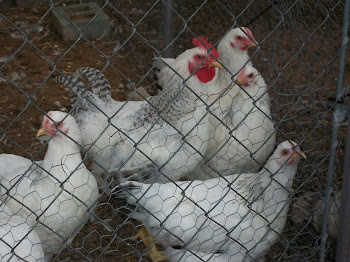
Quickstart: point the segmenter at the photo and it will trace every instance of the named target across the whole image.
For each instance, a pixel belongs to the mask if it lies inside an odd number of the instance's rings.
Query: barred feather
[[[55,81],[63,84],[71,89],[71,102],[72,110],[71,114],[74,116],[83,111],[89,111],[96,112],[100,110],[104,107],[104,104],[100,98],[94,94],[89,91],[87,91],[85,86],[83,82],[79,80],[79,78],[62,74],[54,78]]]
[[[77,69],[75,73],[74,74],[75,77],[79,77],[82,75],[86,75],[86,76],[91,84],[90,84],[92,89],[92,93],[98,96],[101,100],[105,102],[109,102],[111,98],[111,86],[107,79],[106,78],[98,69],[87,67],[82,67],[78,69]]]
[[[73,116],[77,114],[79,110],[79,105],[81,98],[81,92],[86,89],[82,81],[75,77],[69,76],[62,74],[63,75],[56,76],[54,79],[55,82],[61,83],[71,89],[71,94],[70,99],[71,101],[72,111],[71,113]]]

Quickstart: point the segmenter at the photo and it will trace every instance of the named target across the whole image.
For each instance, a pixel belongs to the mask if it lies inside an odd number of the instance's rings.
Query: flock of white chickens
[[[158,58],[154,65],[160,93],[143,101],[118,102],[111,98],[111,85],[101,72],[93,68],[80,68],[71,76],[61,74],[55,80],[71,88],[72,114],[55,111],[47,112],[37,136],[49,146],[43,161],[34,161],[10,154],[0,154],[0,261],[48,261],[65,246],[70,244],[88,219],[94,217],[94,209],[99,200],[99,190],[104,189],[117,198],[122,198],[134,207],[129,216],[142,222],[143,226],[137,236],[143,239],[145,245],[153,245],[149,255],[153,261],[253,261],[262,260],[267,251],[277,240],[285,225],[289,204],[289,195],[298,163],[305,155],[294,141],[284,141],[275,148],[275,130],[270,111],[270,102],[267,86],[261,74],[255,69],[250,61],[247,50],[258,45],[250,30],[244,27],[231,29],[222,39],[216,49],[205,37],[193,38],[194,48],[185,51],[176,58]],[[93,161],[88,170],[82,160],[81,152]],[[165,247],[164,252],[159,252],[154,245],[157,241]],[[87,88],[81,78],[85,75],[91,84]]]

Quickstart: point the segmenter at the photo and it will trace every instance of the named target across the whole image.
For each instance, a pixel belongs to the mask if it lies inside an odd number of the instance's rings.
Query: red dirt
[[[36,131],[40,127],[43,114],[50,110],[70,111],[69,92],[53,80],[57,70],[64,73],[72,73],[80,67],[88,66],[102,70],[107,66],[104,74],[113,87],[112,93],[113,99],[124,102],[127,98],[127,86],[130,81],[146,88],[151,83],[147,74],[155,54],[153,47],[158,47],[160,9],[159,4],[136,28],[138,33],[123,45],[125,40],[134,32],[130,22],[136,24],[152,6],[152,3],[126,0],[113,3],[120,14],[108,5],[104,10],[113,21],[113,29],[117,30],[107,39],[89,42],[83,39],[76,42],[63,42],[53,26],[51,13],[46,14],[48,8],[43,5],[28,8],[12,7],[2,11],[6,19],[0,17],[0,58],[9,57],[11,61],[0,62],[1,74],[11,81],[5,81],[0,77],[0,127],[5,129],[6,137],[0,141],[0,153],[12,153],[39,160],[45,155],[41,143],[35,138]],[[278,124],[277,142],[286,138],[303,142],[303,151],[308,155],[308,161],[303,164],[295,181],[296,194],[312,189],[324,192],[328,166],[332,120],[332,103],[328,101],[328,96],[335,96],[339,59],[332,60],[340,46],[340,37],[342,6],[338,6],[324,25],[320,26],[324,15],[323,11],[306,7],[301,5],[300,16],[297,25],[288,24],[289,20],[278,27],[279,18],[268,13],[249,26],[257,40],[262,41],[260,51],[252,58],[254,64],[265,77],[266,82],[273,85],[269,92],[272,99],[273,118]],[[116,233],[110,232],[96,222],[87,222],[75,239],[71,248],[67,248],[58,256],[57,260],[76,261],[80,260],[101,261],[141,261],[149,261],[146,255],[140,256],[134,250],[138,250],[142,255],[146,252],[143,245],[131,239],[138,223],[115,211],[116,203],[104,194],[95,214],[101,219],[112,219],[109,223]],[[205,34],[211,36],[215,43],[233,23],[227,12],[240,13],[248,3],[241,3],[233,6],[229,3],[220,4],[208,3],[201,8],[187,24],[195,34]],[[310,229],[290,245],[288,250],[283,256],[283,261],[302,261],[304,256],[297,257],[290,255],[299,244],[309,248],[304,251],[309,253],[316,234]],[[174,54],[178,54],[190,46],[194,34],[187,29],[175,42]],[[343,146],[338,146],[335,173],[334,188],[340,190],[344,150]],[[249,6],[238,22],[243,26],[267,6],[262,3],[259,7]],[[200,5],[199,1],[189,1],[182,10],[183,17],[189,18]],[[277,245],[268,257],[268,261],[278,260],[284,247]],[[284,234],[287,240],[300,233],[289,221],[290,231]],[[40,21],[37,29],[30,33],[25,42],[19,30],[10,23],[13,23],[26,34]],[[184,28],[181,19],[176,18],[175,30],[178,34]],[[346,126],[341,124],[339,132],[339,145],[343,144],[343,136]],[[347,58],[345,80],[350,82],[350,64]],[[123,46],[116,54],[114,50],[118,39]],[[315,17],[321,18],[312,22]]]

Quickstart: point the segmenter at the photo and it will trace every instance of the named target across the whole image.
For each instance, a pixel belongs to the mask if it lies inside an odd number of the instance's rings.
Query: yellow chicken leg
[[[152,262],[165,262],[169,261],[167,257],[161,252],[157,250],[154,239],[148,232],[146,228],[142,225],[140,228],[140,229],[136,235],[132,238],[135,240],[141,239],[146,248],[150,250],[149,254],[149,258],[150,258]]]

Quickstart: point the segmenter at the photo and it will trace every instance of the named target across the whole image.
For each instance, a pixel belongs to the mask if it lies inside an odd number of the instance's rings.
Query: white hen
[[[73,117],[65,113],[55,111],[51,111],[44,118],[42,126],[37,135],[49,139],[47,152],[43,161],[34,162],[20,156],[5,154],[0,154],[0,177],[1,181],[0,190],[1,198],[14,213],[24,218],[36,231],[42,243],[46,258],[60,251],[65,242],[69,245],[78,231],[85,223],[89,215],[93,210],[99,195],[96,180],[83,164],[80,152],[81,135],[76,122]]]
[[[253,66],[248,53],[248,49],[251,47],[256,47],[257,43],[252,33],[248,28],[244,27],[239,28],[234,28],[227,33],[220,42],[218,46],[218,51],[220,56],[220,60],[228,69],[232,75],[236,75],[245,65]]]
[[[144,222],[154,237],[165,246],[170,261],[232,261],[236,262],[247,261],[262,257],[278,238],[284,227],[287,216],[291,187],[301,156],[305,156],[294,142],[285,141],[279,145],[264,167],[260,172],[237,175],[231,175],[224,178],[216,178],[204,181],[192,181],[152,185],[131,181],[125,182],[115,188],[114,192],[120,197],[125,197],[128,203],[141,207],[138,213],[133,213],[133,217]]]
[[[202,173],[200,177],[190,177],[190,179],[206,179],[221,176],[229,175],[233,173],[250,172],[256,172],[263,164],[271,153],[273,149],[275,141],[275,134],[274,125],[271,118],[270,107],[270,99],[267,91],[267,87],[263,78],[255,68],[247,65],[237,76],[236,80],[240,85],[238,93],[234,98],[230,107],[222,106],[218,107],[216,111],[216,117],[211,117],[213,124],[216,128],[215,139],[210,141],[208,147],[212,150],[206,156],[210,159],[209,164],[209,169]]]
[[[94,161],[93,169],[99,177],[104,169],[108,170],[140,166],[154,161],[159,166],[164,166],[161,170],[174,180],[178,180],[204,163],[203,156],[210,133],[209,113],[199,97],[201,93],[207,93],[206,89],[210,86],[209,82],[215,77],[216,71],[215,66],[220,66],[213,57],[208,55],[208,48],[210,44],[206,46],[195,38],[196,47],[186,51],[177,57],[173,65],[179,75],[174,74],[167,84],[166,90],[161,95],[151,98],[147,101],[138,101],[118,102],[111,99],[107,101],[106,97],[101,98],[90,92],[82,92],[79,88],[85,89],[83,83],[76,78],[67,76],[59,76],[56,80],[70,86],[78,97],[85,97],[87,100],[81,101],[73,96],[73,107],[77,107],[75,116],[81,128],[84,146],[92,156]],[[211,48],[210,53],[218,59],[216,50]],[[167,177],[160,176],[159,181],[169,181]],[[99,185],[103,184],[104,180],[100,180]]]
[[[6,261],[10,262],[23,261],[33,262],[40,261],[44,261],[44,252],[39,238],[37,234],[27,221],[18,215],[14,215],[10,209],[6,205],[0,201],[0,261]]]

